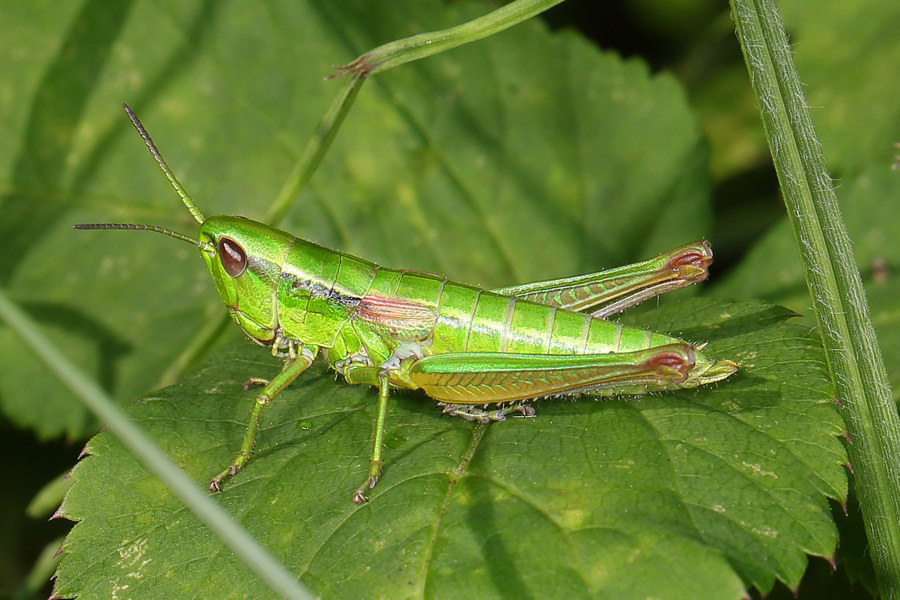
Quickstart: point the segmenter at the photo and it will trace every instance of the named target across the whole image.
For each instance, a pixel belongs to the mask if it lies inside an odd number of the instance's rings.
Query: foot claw
[[[365,494],[366,491],[374,489],[380,478],[380,476],[370,476],[363,485],[358,488],[354,493],[352,500],[354,504],[363,504],[368,502],[368,498]]]
[[[242,390],[247,391],[255,385],[259,385],[266,386],[270,381],[261,378],[251,377],[242,385]]]
[[[224,471],[212,479],[209,484],[208,489],[211,492],[222,492],[222,482],[227,478],[232,477],[240,471],[242,468],[232,464]]]
[[[513,402],[507,405],[503,405],[498,408],[490,409],[488,405],[484,407],[463,404],[439,403],[442,408],[442,413],[460,417],[466,420],[486,424],[494,421],[499,422],[506,421],[508,413],[519,411],[526,417],[534,416],[535,412],[533,408],[527,405],[523,402]]]

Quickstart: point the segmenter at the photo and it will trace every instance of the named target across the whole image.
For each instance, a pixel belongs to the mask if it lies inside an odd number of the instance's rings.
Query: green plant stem
[[[781,20],[773,0],[731,0],[736,29],[742,47],[806,276],[836,393],[842,404],[842,414],[850,437],[849,452],[873,560],[883,598],[900,598],[900,423],[877,340],[869,315],[865,292],[806,103]]]
[[[120,442],[131,450],[151,472],[155,474],[173,493],[270,587],[284,598],[308,599],[312,597],[296,582],[295,577],[273,558],[204,491],[197,487],[148,437],[121,412],[107,395],[95,382],[84,375],[44,338],[31,319],[0,290],[0,317],[50,370],[100,419]]]
[[[364,81],[363,77],[356,73],[340,92],[321,119],[303,154],[288,177],[279,194],[264,216],[263,221],[276,227],[283,218],[293,202],[301,193],[317,169],[328,150]]]
[[[444,30],[419,34],[379,46],[365,53],[350,63],[336,68],[346,72],[354,72],[366,76],[469,43],[500,32],[533,17],[564,0],[515,0],[488,14],[465,23]]]

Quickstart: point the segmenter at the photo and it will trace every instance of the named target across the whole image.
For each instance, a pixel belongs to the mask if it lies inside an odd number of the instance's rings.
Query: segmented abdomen
[[[369,293],[432,308],[436,316],[433,329],[433,340],[429,349],[432,354],[471,352],[496,352],[534,354],[591,354],[634,351],[676,342],[674,338],[591,317],[584,314],[507,297],[424,273],[397,271],[380,268]]]

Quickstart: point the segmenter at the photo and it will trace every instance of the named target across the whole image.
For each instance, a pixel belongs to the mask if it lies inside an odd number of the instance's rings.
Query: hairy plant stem
[[[734,21],[757,100],[800,256],[804,267],[835,390],[842,407],[842,413],[850,438],[849,453],[880,591],[884,598],[900,598],[900,421],[896,409],[853,252],[794,64],[784,28],[773,0],[731,0]]]

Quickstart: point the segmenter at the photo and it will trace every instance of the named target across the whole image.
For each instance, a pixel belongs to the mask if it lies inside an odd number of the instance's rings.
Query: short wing
[[[352,314],[352,318],[357,321],[362,321],[380,331],[385,333],[392,339],[400,341],[415,341],[427,339],[431,334],[437,320],[437,311],[430,306],[419,302],[397,298],[388,297],[377,294],[368,294],[362,298]]]

